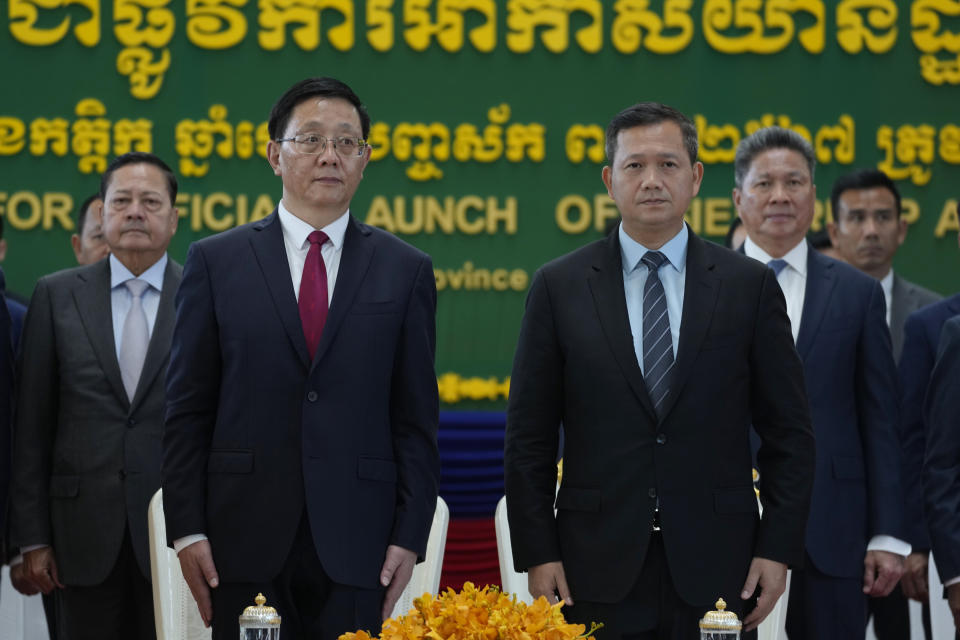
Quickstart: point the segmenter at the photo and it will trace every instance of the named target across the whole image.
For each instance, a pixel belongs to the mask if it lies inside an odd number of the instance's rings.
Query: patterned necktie
[[[665,255],[658,251],[648,251],[640,260],[648,267],[649,273],[645,284],[643,296],[643,337],[642,341],[643,351],[644,377],[648,392],[658,417],[662,417],[661,409],[662,404],[669,392],[670,374],[674,361],[673,347],[665,294],[658,272],[659,267],[667,261]]]
[[[146,315],[142,303],[142,297],[149,285],[145,280],[131,279],[124,283],[132,295],[132,302],[123,324],[119,357],[119,363],[123,385],[130,401],[132,402],[139,380],[149,343],[149,333]]]
[[[326,270],[321,253],[321,246],[328,240],[328,236],[322,231],[316,230],[309,234],[308,239],[310,245],[304,265],[300,286],[298,302],[300,316],[311,361],[316,352],[327,316],[328,310],[328,290]]]
[[[783,259],[771,259],[766,265],[773,270],[776,276],[779,276],[780,274],[787,265],[787,262]]]

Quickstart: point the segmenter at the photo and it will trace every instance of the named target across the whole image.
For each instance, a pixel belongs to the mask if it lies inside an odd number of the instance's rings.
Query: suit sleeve
[[[768,269],[764,276],[754,324],[754,338],[750,356],[752,375],[752,423],[762,442],[757,454],[758,467],[764,470],[760,491],[763,514],[753,555],[795,566],[802,566],[804,555],[804,536],[813,487],[815,446],[807,399],[803,367],[795,348],[784,298],[773,271]]]
[[[436,338],[436,289],[431,260],[424,258],[420,263],[407,305],[393,370],[390,408],[394,455],[398,465],[398,489],[391,543],[416,552],[421,559],[425,552],[436,504],[439,481],[439,456],[437,442],[438,420],[438,389],[434,362]]]
[[[861,438],[863,443],[868,499],[868,536],[890,535],[903,541],[906,537],[904,514],[904,495],[902,479],[902,461],[899,436],[899,393],[889,331],[885,319],[885,297],[878,282],[871,282],[868,307],[857,348],[856,397]]]
[[[166,416],[163,444],[162,485],[164,493],[164,510],[169,543],[184,536],[205,533],[206,468],[220,393],[221,355],[219,349],[219,336],[209,272],[201,246],[195,242],[189,249],[176,299],[176,315],[166,382]]]
[[[13,472],[11,488],[11,542],[15,547],[52,544],[49,502],[49,482],[51,471],[51,458],[59,409],[59,365],[55,347],[56,340],[50,291],[47,282],[41,279],[38,283],[27,312],[22,336],[19,368],[21,378],[13,438]]]
[[[924,514],[921,472],[925,446],[924,424],[922,415],[924,398],[933,366],[935,355],[924,333],[920,318],[912,314],[905,322],[903,348],[898,368],[901,401],[900,424],[903,459],[903,475],[906,511],[907,540],[915,550],[930,550],[930,541]]]
[[[553,317],[552,304],[545,275],[542,269],[535,275],[528,295],[513,365],[508,403],[504,461],[505,485],[513,558],[516,570],[524,571],[541,563],[561,560],[559,537],[553,509],[557,478],[556,457],[558,446],[563,394],[563,359]]]
[[[926,510],[933,552],[941,579],[944,583],[960,576],[960,459],[960,350],[960,316],[944,324],[938,356],[931,378],[924,411],[927,428],[927,445],[923,468],[923,482]]]
[[[11,461],[12,435],[11,422],[14,382],[13,351],[10,314],[5,303],[5,280],[2,270],[0,270],[0,539],[6,539],[6,520]],[[4,563],[4,555],[0,554],[0,564]]]

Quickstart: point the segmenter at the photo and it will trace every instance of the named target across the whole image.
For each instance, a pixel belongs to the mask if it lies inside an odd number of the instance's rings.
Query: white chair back
[[[203,625],[197,606],[183,577],[178,559],[174,550],[167,546],[162,497],[162,490],[158,490],[150,502],[148,512],[148,524],[154,608],[157,640],[210,640],[212,631]]]
[[[438,594],[445,547],[450,516],[448,507],[443,499],[438,496],[436,509],[428,540],[424,561],[415,566],[410,580],[400,596],[390,617],[404,615],[413,608],[413,600],[425,593]]]
[[[49,635],[45,616],[40,595],[26,596],[22,595],[13,588],[9,575],[9,567],[3,566],[0,572],[0,640],[48,640]]]
[[[528,589],[527,574],[514,571],[512,548],[510,537],[507,509],[506,496],[502,496],[498,503],[495,512],[495,530],[497,542],[502,591],[516,596],[518,600],[529,604],[533,602],[533,598]]]

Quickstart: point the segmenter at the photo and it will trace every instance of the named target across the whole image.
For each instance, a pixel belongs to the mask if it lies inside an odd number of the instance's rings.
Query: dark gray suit
[[[161,447],[165,378],[174,318],[174,298],[183,269],[171,260],[167,262],[157,314],[139,383],[132,402],[127,399],[118,365],[112,319],[109,258],[95,264],[62,271],[42,278],[37,284],[25,321],[22,339],[19,393],[15,423],[12,504],[12,542],[19,546],[49,544],[53,547],[61,581],[66,585],[85,587],[102,583],[116,563],[127,531],[141,572],[149,579],[149,564],[146,515],[149,498],[160,486]]]
[[[890,329],[894,358],[898,363],[903,348],[904,327],[907,319],[911,313],[925,306],[941,300],[942,296],[903,278],[894,272],[892,288],[892,300],[890,304]]]

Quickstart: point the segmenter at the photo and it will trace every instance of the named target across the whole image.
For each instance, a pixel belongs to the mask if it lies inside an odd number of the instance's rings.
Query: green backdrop
[[[153,150],[181,175],[181,223],[170,252],[182,261],[190,241],[270,212],[281,186],[262,156],[267,115],[273,102],[289,85],[307,75],[332,75],[347,81],[368,105],[374,124],[375,161],[369,166],[351,210],[359,218],[392,230],[434,256],[439,291],[437,368],[446,405],[459,408],[502,407],[527,285],[539,264],[599,237],[604,223],[615,211],[604,194],[597,134],[617,110],[639,100],[664,101],[697,118],[706,170],[703,187],[688,216],[695,231],[717,240],[731,218],[732,156],[736,141],[760,125],[774,122],[797,127],[814,141],[821,161],[815,178],[824,199],[835,177],[858,166],[878,166],[898,179],[912,227],[895,265],[902,274],[945,294],[957,291],[957,213],[960,131],[956,108],[960,78],[960,4],[954,1],[684,0],[368,0],[113,0],[7,0],[0,15],[0,209],[9,246],[3,266],[11,289],[28,295],[39,275],[73,265],[68,241],[77,204],[98,187],[97,173],[109,158],[130,148]]]

